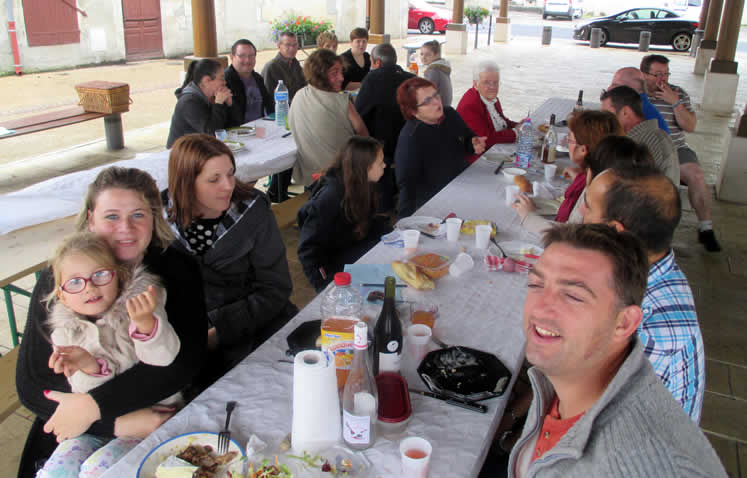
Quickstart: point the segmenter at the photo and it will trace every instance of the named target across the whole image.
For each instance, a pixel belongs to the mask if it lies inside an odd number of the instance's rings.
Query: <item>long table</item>
[[[103,476],[110,477],[134,477],[140,463],[149,451],[167,439],[186,432],[221,430],[226,400],[239,401],[231,426],[233,436],[243,445],[253,433],[268,443],[277,443],[291,431],[292,364],[277,361],[283,359],[287,336],[299,323],[320,318],[320,295],[279,332],[135,448]],[[458,278],[447,276],[439,280],[435,291],[421,293],[422,297],[437,304],[440,309],[435,331],[444,342],[472,347],[493,353],[516,375],[522,363],[524,338],[520,325],[527,280],[526,275],[486,271],[480,252],[474,250],[474,237],[463,238],[461,243],[475,258],[476,268]],[[373,447],[363,453],[374,465],[377,477],[399,477],[399,440],[406,436],[421,436],[430,441],[434,447],[430,477],[474,477],[478,475],[493,436],[502,416],[509,392],[500,397],[486,401],[489,411],[484,415],[448,405],[442,401],[412,395],[413,417],[402,437],[394,440],[379,437]],[[520,240],[536,244],[538,238],[521,229],[516,213],[502,201],[506,184],[502,175],[494,175],[495,163],[481,158],[466,170],[418,211],[418,215],[443,217],[452,212],[463,219],[488,219],[497,222],[499,241]],[[403,250],[380,243],[360,259],[359,263],[384,264],[403,256]],[[436,240],[422,237],[420,247],[449,247],[444,239]],[[424,390],[424,383],[410,377],[409,384]]]
[[[0,196],[0,210],[4,211],[0,219],[0,234],[35,225],[76,214],[80,209],[88,186],[101,170],[113,166],[117,166],[141,169],[148,172],[157,182],[159,189],[166,189],[168,182],[168,167],[169,149],[157,153],[138,154],[134,159],[124,160],[90,169],[60,176],[31,186],[19,191]],[[263,138],[251,137],[244,141],[245,147],[234,154],[237,168],[236,177],[246,181],[250,181],[291,168],[295,162],[297,149],[292,136],[283,137],[287,130],[269,121],[259,120],[252,123],[267,128],[267,135]]]

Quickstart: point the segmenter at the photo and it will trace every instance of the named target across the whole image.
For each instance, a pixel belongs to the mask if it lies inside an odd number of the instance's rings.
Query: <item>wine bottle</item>
[[[578,98],[576,104],[574,108],[574,111],[579,111],[583,110],[583,90],[579,90],[579,93]]]
[[[367,324],[361,321],[356,323],[354,330],[354,355],[351,370],[344,387],[343,398],[343,439],[350,448],[360,450],[368,448],[374,444],[378,405],[378,397],[376,384],[370,368],[367,348],[368,344]]]
[[[542,162],[552,164],[556,162],[556,149],[558,141],[555,126],[555,114],[552,114],[550,118],[549,126],[544,139],[542,149]]]
[[[374,341],[374,374],[377,375],[381,372],[394,372],[399,373],[403,339],[402,328],[395,305],[395,278],[391,276],[387,276],[385,282],[385,298],[381,313],[375,326]]]

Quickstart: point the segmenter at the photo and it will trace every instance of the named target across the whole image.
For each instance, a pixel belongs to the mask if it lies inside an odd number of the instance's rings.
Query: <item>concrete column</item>
[[[467,50],[468,37],[467,26],[464,22],[464,0],[454,0],[453,5],[453,10],[452,23],[446,25],[446,43],[443,50],[448,54],[457,54],[462,55],[466,54]]]
[[[218,61],[226,68],[228,59],[224,56],[218,58],[215,11],[214,0],[192,0],[192,15],[194,54],[184,58],[184,67],[186,71],[190,63],[199,59],[208,58]]]
[[[715,56],[705,76],[703,99],[703,110],[727,114],[733,111],[736,96],[739,77],[737,73],[737,64],[734,60],[744,4],[744,0],[726,0],[726,5],[721,23]]]
[[[719,200],[745,204],[747,204],[747,190],[744,186],[747,179],[747,161],[744,160],[747,155],[747,138],[739,136],[735,130],[730,127],[726,143],[726,151],[719,170],[719,177],[716,183],[716,196]]]
[[[369,34],[376,34],[383,35],[385,32],[385,0],[370,0],[370,25]]]
[[[501,0],[499,14],[496,20],[494,36],[494,42],[508,43],[510,37],[510,18],[508,18],[508,0]]]
[[[696,60],[694,68],[694,73],[698,75],[702,75],[706,72],[715,53],[717,42],[719,25],[720,23],[723,4],[723,0],[710,0],[707,11],[707,18],[705,22],[701,21],[700,28],[704,28],[704,35],[696,55]],[[703,5],[703,9],[701,12],[701,20],[703,19],[703,15],[706,5]]]

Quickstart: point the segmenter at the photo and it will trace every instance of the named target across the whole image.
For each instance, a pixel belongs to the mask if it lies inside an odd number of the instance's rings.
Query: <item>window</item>
[[[80,43],[80,33],[78,25],[78,14],[76,6],[76,0],[23,0],[23,12],[28,42],[29,46],[44,46],[75,43]]]

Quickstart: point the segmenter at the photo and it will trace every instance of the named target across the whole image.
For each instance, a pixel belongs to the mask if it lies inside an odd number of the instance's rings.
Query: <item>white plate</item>
[[[228,146],[231,151],[235,153],[236,152],[240,150],[244,147],[244,144],[240,142],[230,141],[225,141],[226,146]]]
[[[242,126],[240,127],[234,127],[227,130],[228,134],[232,134],[239,138],[243,137],[252,136],[256,134],[256,130],[255,126]]]
[[[411,229],[415,229],[428,234],[439,236],[446,233],[446,229],[445,224],[441,224],[441,219],[427,216],[411,216],[409,217],[401,218],[395,225],[395,227],[401,230]]]
[[[154,478],[158,466],[170,456],[180,453],[191,444],[204,445],[209,445],[217,451],[218,433],[212,432],[194,432],[177,436],[162,443],[148,453],[139,466],[136,477],[139,478]],[[243,462],[242,458],[245,454],[241,446],[233,439],[231,439],[229,451],[235,451],[239,453],[233,461],[219,468],[219,473],[216,474],[216,478],[224,478],[229,476],[227,472],[230,471],[233,476],[242,476],[243,470]]]

